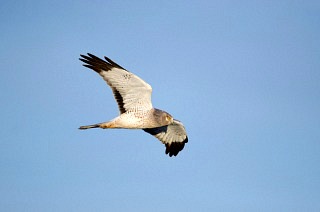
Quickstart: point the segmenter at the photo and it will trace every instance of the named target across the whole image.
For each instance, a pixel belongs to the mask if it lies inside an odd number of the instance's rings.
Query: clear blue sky
[[[1,69],[0,86],[1,107],[0,140],[0,211],[238,211],[320,211],[320,5],[318,1],[222,1],[139,1],[100,1],[3,1],[0,6],[1,43],[0,48]],[[152,85],[154,106],[167,111],[185,124],[190,141],[176,158],[166,156],[164,146],[156,139],[140,130],[106,130],[94,129],[80,132],[77,128],[81,125],[106,121],[118,115],[118,110],[111,91],[97,74],[81,65],[79,55],[87,52],[111,58]]]

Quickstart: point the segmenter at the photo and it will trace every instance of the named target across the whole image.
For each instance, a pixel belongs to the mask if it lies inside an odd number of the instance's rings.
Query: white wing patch
[[[131,111],[144,110],[144,111],[152,109],[151,96],[152,90],[151,86],[135,75],[123,69],[113,68],[109,71],[103,71],[99,73],[112,89],[118,91],[122,98],[123,107],[127,111]]]
[[[88,56],[82,54],[80,60],[86,63],[85,66],[95,71],[100,74],[107,83],[112,89],[115,98],[118,104],[119,109],[121,114],[127,111],[146,111],[152,109],[151,95],[152,91],[152,87],[142,79],[121,67],[110,59],[105,57],[106,61],[103,60],[93,55],[88,53]]]

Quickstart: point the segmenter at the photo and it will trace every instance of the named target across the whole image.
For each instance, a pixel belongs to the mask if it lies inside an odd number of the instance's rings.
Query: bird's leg
[[[110,122],[105,122],[100,124],[99,127],[104,129],[111,128],[116,128],[114,121],[108,121]]]

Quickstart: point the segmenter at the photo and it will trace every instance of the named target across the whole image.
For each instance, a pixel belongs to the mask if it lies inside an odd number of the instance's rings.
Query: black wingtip
[[[105,56],[104,57],[106,61],[107,61],[114,66],[118,68],[126,70],[126,69],[122,67],[118,64],[109,58]]]
[[[125,70],[125,69],[113,61],[109,58],[107,57],[103,57],[106,59],[104,60],[90,53],[87,53],[87,55],[81,54],[79,60],[85,63],[85,65],[84,66],[94,70],[95,71],[99,73],[102,71],[108,71],[112,69],[113,68],[119,68]]]
[[[170,157],[175,156],[177,156],[179,152],[183,150],[185,145],[188,141],[188,137],[186,137],[186,139],[184,141],[180,142],[172,142],[171,144],[167,144],[165,145],[166,147],[165,153],[169,155]]]

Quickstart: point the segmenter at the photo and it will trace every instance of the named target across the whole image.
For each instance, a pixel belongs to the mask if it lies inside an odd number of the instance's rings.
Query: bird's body
[[[156,137],[166,145],[166,154],[172,155],[176,156],[183,148],[188,139],[185,129],[181,122],[174,119],[169,113],[152,107],[151,98],[152,89],[150,85],[137,76],[126,70],[105,56],[106,61],[103,60],[89,53],[88,56],[82,55],[81,56],[80,60],[86,63],[85,66],[99,73],[111,88],[119,107],[120,115],[112,120],[106,122],[90,125],[82,126],[78,129],[103,128],[103,129],[112,128],[137,129],[142,129],[146,132]]]
[[[161,121],[161,115],[167,112],[157,109],[153,108],[151,109],[146,111],[140,110],[142,111],[135,111],[135,113],[130,112],[126,112],[121,114],[117,117],[107,122],[105,122],[97,124],[85,126],[81,126],[80,129],[96,128],[98,127],[106,129],[109,128],[114,128],[135,129],[141,129],[159,127],[164,126],[169,124],[167,123],[171,123],[174,121],[165,121],[166,117],[166,116],[163,118],[165,122]]]

